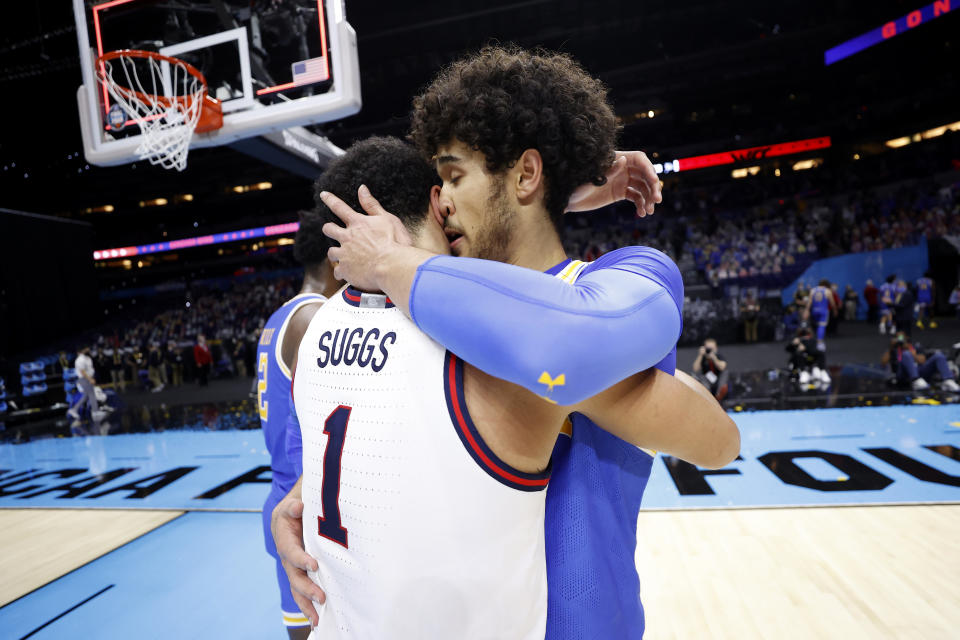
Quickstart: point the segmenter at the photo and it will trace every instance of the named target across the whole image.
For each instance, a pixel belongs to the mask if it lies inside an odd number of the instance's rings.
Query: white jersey
[[[544,539],[545,490],[549,473],[527,474],[505,465],[483,442],[469,417],[463,394],[462,362],[424,334],[382,295],[365,294],[346,288],[318,310],[301,342],[292,392],[303,436],[303,513],[305,550],[318,560],[319,570],[310,577],[327,592],[327,603],[317,607],[320,622],[312,638],[390,640],[544,639],[547,597]]]

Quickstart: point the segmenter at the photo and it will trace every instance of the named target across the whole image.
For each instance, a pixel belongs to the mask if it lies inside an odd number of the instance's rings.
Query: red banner
[[[795,154],[831,147],[831,140],[829,136],[735,150],[711,154],[679,159],[679,171],[682,171],[743,162],[754,162],[767,158]]]

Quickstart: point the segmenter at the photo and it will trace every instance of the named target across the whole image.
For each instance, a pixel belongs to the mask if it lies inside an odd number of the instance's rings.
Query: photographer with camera
[[[882,355],[882,363],[889,366],[896,379],[896,383],[900,385],[908,385],[915,391],[923,391],[929,389],[936,373],[941,379],[940,386],[942,390],[954,393],[960,392],[960,387],[955,380],[953,372],[949,368],[946,357],[939,349],[929,353],[919,352],[904,332],[900,330],[891,342],[889,350]]]
[[[707,338],[699,349],[697,357],[693,364],[693,375],[699,381],[713,394],[717,401],[722,403],[729,390],[728,380],[729,376],[728,364],[718,352],[716,340],[712,338]]]
[[[802,390],[806,390],[809,386],[818,387],[822,384],[825,388],[830,385],[831,379],[826,369],[826,360],[824,351],[819,348],[811,328],[804,322],[797,331],[796,336],[784,347],[790,355],[789,364],[792,373],[796,375]]]

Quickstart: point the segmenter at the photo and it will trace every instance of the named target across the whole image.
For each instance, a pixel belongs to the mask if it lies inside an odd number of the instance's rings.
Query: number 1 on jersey
[[[325,422],[323,433],[329,437],[324,454],[323,467],[323,478],[321,490],[321,502],[324,516],[318,518],[318,534],[347,548],[348,531],[342,526],[338,501],[339,497],[341,466],[341,461],[347,428],[352,408],[342,404],[330,414]]]

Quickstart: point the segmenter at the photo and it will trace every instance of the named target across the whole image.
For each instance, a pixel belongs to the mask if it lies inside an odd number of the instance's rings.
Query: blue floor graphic
[[[47,507],[184,509],[192,511],[0,608],[0,638],[175,638],[214,637],[284,639],[273,560],[264,552],[260,516],[258,512],[269,487],[269,462],[259,431],[175,432],[49,439],[18,445],[0,444],[0,508]],[[741,458],[721,470],[705,470],[659,455],[644,498],[645,509],[947,502],[960,502],[960,413],[955,406],[899,406],[735,414],[742,436]]]
[[[72,638],[105,639],[135,637],[141,640],[208,637],[219,638],[282,640],[288,637],[281,623],[280,602],[273,561],[264,551],[259,515],[248,513],[187,513],[112,552],[11,603],[0,609],[0,638],[19,639],[29,636],[33,640]]]
[[[741,457],[723,470],[703,470],[667,456],[658,456],[643,502],[644,509],[885,503],[960,502],[960,407],[949,406],[904,406],[747,413],[734,415],[742,435]],[[266,496],[270,481],[269,460],[259,430],[245,431],[201,432],[172,431],[155,433],[49,439],[0,446],[0,508],[49,507],[259,511]]]

